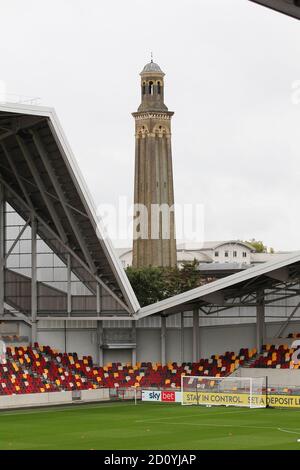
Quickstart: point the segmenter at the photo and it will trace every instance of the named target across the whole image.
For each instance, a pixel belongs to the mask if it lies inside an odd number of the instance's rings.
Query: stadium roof
[[[298,0],[249,0],[251,1],[272,9],[285,14],[289,16],[293,17],[297,19],[300,19],[300,1]]]
[[[299,289],[295,285],[299,284],[300,270],[300,251],[276,259],[258,266],[253,267],[241,272],[234,274],[180,294],[170,298],[142,308],[137,314],[137,318],[143,318],[158,313],[170,314],[185,311],[190,311],[196,308],[202,308],[211,305],[219,306],[220,308],[225,309],[234,307],[236,299],[244,299],[248,299],[259,291],[273,289],[284,298],[294,295],[299,295]],[[216,312],[213,310],[207,310],[204,312],[208,314]],[[287,292],[290,287],[293,291]],[[247,305],[247,300],[243,305]]]
[[[65,247],[71,250],[72,256],[76,261],[76,275],[92,290],[96,280],[118,303],[126,311],[132,314],[139,309],[139,304],[123,269],[105,232],[78,167],[54,109],[37,106],[0,103],[0,181],[5,189],[5,199],[26,221],[30,213],[34,215],[38,222],[38,233],[62,259],[65,255]]]

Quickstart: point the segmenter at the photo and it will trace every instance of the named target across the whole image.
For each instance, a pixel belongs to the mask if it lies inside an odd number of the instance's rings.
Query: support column
[[[181,346],[180,351],[181,349],[181,363],[185,362],[184,361],[184,312],[181,312],[181,328],[180,332]]]
[[[102,320],[98,320],[97,323],[97,340],[98,358],[99,366],[102,367],[104,366],[103,347],[103,322]]]
[[[37,221],[33,215],[31,218],[31,319],[32,323],[31,332],[31,340],[32,344],[37,341]]]
[[[132,342],[136,344],[137,339],[136,338],[136,321],[132,321]],[[132,348],[132,366],[135,366],[137,361],[136,352],[136,346]]]
[[[264,294],[264,290],[257,292],[256,314],[256,346],[257,352],[260,352],[262,348],[263,343],[265,334],[265,311]]]
[[[71,277],[72,273],[71,268],[71,258],[70,254],[67,254],[67,312],[68,316],[71,316],[72,308],[72,302],[71,283]]]
[[[193,362],[197,362],[199,359],[199,311],[198,309],[194,309],[193,312]]]
[[[161,316],[161,361],[163,367],[166,363],[166,318],[165,316]]]
[[[97,316],[100,316],[102,308],[102,306],[101,299],[102,301],[101,294],[101,288],[99,283],[97,283],[96,288],[96,306]]]
[[[4,188],[0,183],[0,314],[3,315],[4,313],[4,275],[5,255],[5,211]]]

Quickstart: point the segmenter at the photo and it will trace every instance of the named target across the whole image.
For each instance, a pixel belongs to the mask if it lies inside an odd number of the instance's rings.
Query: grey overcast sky
[[[245,0],[155,0],[146,3],[139,0],[53,0],[49,1],[31,0],[0,0],[0,79],[5,80],[9,93],[42,97],[41,104],[55,107],[96,205],[100,203],[117,203],[119,195],[133,197],[134,148],[134,123],[131,113],[136,110],[140,100],[139,73],[153,50],[155,60],[166,73],[165,100],[170,110],[175,111],[173,122],[173,155],[176,203],[203,203],[205,208],[205,240],[213,240],[257,238],[278,250],[300,249],[300,135],[299,131],[300,109],[292,89],[300,78],[300,22]]]

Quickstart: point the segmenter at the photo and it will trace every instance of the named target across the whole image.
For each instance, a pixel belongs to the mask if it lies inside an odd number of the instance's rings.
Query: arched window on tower
[[[145,95],[146,93],[146,84],[147,83],[143,82],[142,87],[142,95]]]
[[[151,80],[149,83],[149,94],[152,95],[153,93],[153,83]]]
[[[161,83],[159,80],[157,83],[157,92],[160,96],[161,92]]]

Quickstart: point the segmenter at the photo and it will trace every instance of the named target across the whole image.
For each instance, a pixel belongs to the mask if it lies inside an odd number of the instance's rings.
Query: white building
[[[177,245],[177,261],[179,268],[185,262],[192,262],[195,258],[200,264],[200,270],[205,269],[231,270],[233,271],[245,269],[250,267],[276,258],[286,254],[282,252],[274,253],[257,253],[253,246],[245,242],[238,240],[229,240],[227,241],[208,241],[198,245],[185,243]],[[120,248],[116,250],[122,264],[125,269],[132,265],[132,248]]]

